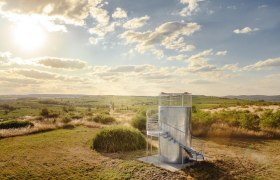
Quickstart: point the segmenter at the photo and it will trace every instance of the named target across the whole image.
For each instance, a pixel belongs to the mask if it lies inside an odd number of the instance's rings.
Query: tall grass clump
[[[143,114],[139,114],[137,115],[132,119],[131,124],[133,127],[138,129],[143,132],[144,131],[146,130],[146,116],[143,115]]]
[[[105,124],[109,124],[117,121],[116,120],[114,117],[113,117],[109,115],[105,114],[99,114],[95,116],[92,118],[92,121],[99,123]]]
[[[34,126],[33,123],[32,123],[28,121],[23,121],[9,120],[10,121],[5,121],[0,123],[0,129],[5,129],[20,128],[30,126],[32,126],[30,127]]]
[[[144,149],[146,146],[146,141],[144,137],[139,130],[130,127],[120,126],[115,126],[113,127],[108,127],[103,129],[98,133],[96,135],[93,140],[93,149],[97,150],[97,151],[110,153],[115,152],[121,152],[132,151],[140,149]]]

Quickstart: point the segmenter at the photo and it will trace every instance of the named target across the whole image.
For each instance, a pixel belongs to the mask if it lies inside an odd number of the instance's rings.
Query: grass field
[[[68,130],[62,129],[40,134],[4,139],[0,140],[0,179],[98,179],[127,179],[134,178],[139,179],[147,177],[158,179],[158,177],[173,178],[183,176],[180,174],[175,174],[134,160],[135,157],[146,153],[144,152],[134,152],[128,156],[133,157],[129,160],[126,160],[110,158],[110,154],[106,155],[103,155],[92,150],[90,146],[92,139],[99,129],[93,128],[78,127],[72,130]]]
[[[279,140],[253,140],[215,139],[204,139],[194,140],[194,146],[199,149],[203,144],[202,149],[207,158],[207,161],[181,171],[174,173],[149,165],[140,162],[134,159],[145,155],[145,151],[136,151],[131,153],[119,154],[101,154],[95,151],[90,148],[92,137],[100,130],[96,128],[79,127],[71,130],[67,129],[63,129],[32,135],[2,139],[0,141],[0,179],[132,179],[183,179],[187,178],[206,179],[233,178],[243,178],[274,179],[280,176],[280,155],[278,149],[280,142]]]
[[[201,139],[194,139],[193,144],[196,149],[202,150],[208,160],[178,172],[174,173],[136,161],[138,157],[146,156],[145,150],[133,151],[129,153],[98,153],[91,148],[93,136],[103,127],[119,125],[134,126],[145,132],[145,110],[157,108],[157,97],[104,96],[53,97],[26,97],[0,96],[0,123],[4,127],[5,123],[12,121],[16,126],[24,121],[32,122],[32,126],[9,129],[0,129],[0,179],[137,179],[235,179],[277,179],[280,175],[280,155],[278,149],[280,145],[280,136],[279,103],[271,102],[253,101],[202,96],[193,96],[193,135],[200,135]],[[273,112],[267,109],[273,106]],[[131,122],[136,121],[136,125]]]

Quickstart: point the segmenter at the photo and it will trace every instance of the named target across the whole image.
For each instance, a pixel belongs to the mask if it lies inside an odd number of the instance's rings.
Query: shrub
[[[225,111],[217,112],[213,114],[213,119],[217,122],[227,123],[228,125],[237,127],[241,127],[252,130],[258,130],[259,128],[259,117],[256,115],[247,111],[238,111],[232,110],[234,111]]]
[[[49,111],[48,108],[43,108],[40,113],[41,116],[47,118],[56,118],[60,115],[59,114],[52,112]]]
[[[194,104],[192,107],[192,113],[197,113],[197,111],[198,111],[196,106]]]
[[[79,113],[70,113],[71,120],[72,119],[79,119],[83,118],[83,115]]]
[[[135,128],[139,129],[141,131],[145,131],[146,129],[146,116],[143,116],[141,113],[140,115],[136,115],[132,120],[131,125]]]
[[[44,117],[48,117],[49,115],[49,110],[47,108],[43,108],[40,113],[40,115]]]
[[[260,120],[260,124],[261,128],[276,128],[280,127],[280,113],[279,109],[278,111],[274,113],[270,110],[269,111],[265,111],[262,115]]]
[[[21,121],[12,120],[8,121],[5,121],[0,123],[0,129],[7,129],[16,128],[20,128],[24,127],[31,126],[31,127],[35,125],[34,124],[28,121]]]
[[[133,128],[122,126],[115,126],[113,127],[108,127],[103,129],[98,133],[96,135],[93,140],[93,149],[94,149],[101,152],[120,152],[131,151],[140,149],[144,149],[146,146],[146,141],[144,137],[139,130]]]
[[[71,120],[72,119],[68,116],[64,116],[61,120],[61,122],[66,124],[70,122]]]
[[[240,113],[239,118],[240,126],[247,129],[252,130],[259,130],[259,117],[256,115],[249,112],[243,112],[245,113]]]
[[[17,109],[13,106],[6,104],[2,104],[4,105],[0,105],[0,109],[1,107],[4,111],[5,116],[6,115],[10,112],[15,110]]]
[[[106,114],[99,114],[97,115],[91,119],[95,122],[105,124],[109,124],[115,122],[116,120],[115,118]]]
[[[71,106],[63,106],[62,110],[67,113],[67,112],[74,111],[75,111],[75,107]]]
[[[211,125],[214,122],[212,116],[211,118],[211,113],[202,111],[198,111],[195,113],[193,113],[192,120],[195,126],[195,124]]]

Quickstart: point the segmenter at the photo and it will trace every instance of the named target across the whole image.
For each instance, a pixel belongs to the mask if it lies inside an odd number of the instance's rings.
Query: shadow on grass
[[[194,178],[197,179],[205,180],[206,179],[233,179],[234,177],[226,169],[222,168],[222,164],[224,164],[224,162],[222,161],[212,162],[206,161],[202,161],[204,162],[198,162],[193,165],[182,170],[184,172]]]
[[[147,156],[147,153],[145,149],[141,150],[139,150],[127,152],[108,153],[98,152],[103,156],[104,156],[114,159],[131,160],[133,160],[143,157]],[[151,153],[156,154],[159,152],[156,150]],[[150,153],[149,155],[151,155]]]
[[[221,145],[224,145],[237,147],[249,149],[253,149],[258,150],[258,148],[256,148],[256,145],[265,145],[267,140],[262,139],[258,139],[242,138],[207,138],[207,141],[211,141]]]

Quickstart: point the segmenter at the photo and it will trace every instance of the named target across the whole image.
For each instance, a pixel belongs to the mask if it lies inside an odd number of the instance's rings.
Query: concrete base
[[[154,156],[150,156],[139,158],[138,160],[146,163],[155,165],[156,166],[170,171],[173,172],[183,169],[183,168],[188,167],[194,164],[194,162],[190,162],[182,164],[173,164],[162,162],[160,161],[159,156],[160,155],[152,155]]]

